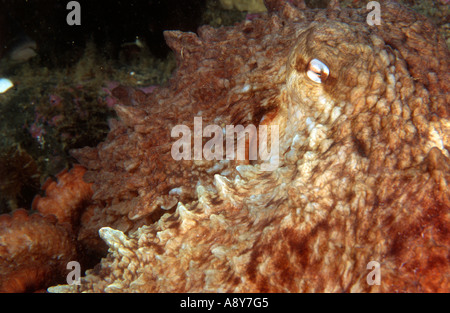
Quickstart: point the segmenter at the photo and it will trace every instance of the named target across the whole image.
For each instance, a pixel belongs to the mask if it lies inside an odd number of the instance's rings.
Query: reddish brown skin
[[[14,211],[13,216],[5,215],[0,216],[0,292],[32,292],[43,289],[52,284],[66,282],[60,279],[65,276],[67,272],[66,267],[67,263],[78,258],[75,240],[70,231],[59,225],[54,217],[44,217],[38,214],[29,215],[24,209]]]
[[[95,251],[105,249],[99,233],[109,246],[109,253],[95,269],[87,273],[80,286],[57,286],[50,291],[228,292],[449,292],[449,178],[449,53],[444,41],[430,22],[416,13],[391,2],[382,2],[382,25],[369,27],[366,22],[367,10],[338,9],[335,0],[327,10],[307,10],[301,1],[266,0],[269,14],[226,28],[201,27],[197,33],[166,32],[166,42],[175,51],[178,67],[169,84],[149,95],[135,94],[125,87],[115,91],[119,97],[133,97],[116,108],[121,121],[111,121],[111,130],[106,141],[98,146],[74,151],[74,156],[89,170],[83,178],[93,185],[92,201],[82,214],[78,243]],[[273,172],[260,172],[258,162],[227,162],[218,170],[215,161],[175,161],[171,155],[171,128],[182,123],[193,129],[193,118],[202,115],[204,125],[278,125],[280,129],[280,167]],[[313,57],[329,66],[330,76],[321,84],[311,82],[305,74]],[[371,285],[366,282],[369,261],[379,262],[382,274],[381,285]],[[181,186],[179,193],[168,192]],[[251,165],[237,168],[242,163]]]
[[[86,171],[84,167],[77,165],[69,171],[65,170],[56,175],[57,180],[48,179],[43,186],[44,197],[36,196],[31,207],[39,213],[30,214],[23,209],[17,210],[11,215],[5,214],[0,216],[0,292],[33,292],[46,289],[49,285],[66,282],[65,277],[69,272],[66,267],[68,262],[85,260],[86,256],[79,252],[80,249],[76,239],[78,230],[81,211],[92,196],[91,184],[84,182],[83,177]]]
[[[83,177],[86,171],[86,169],[80,165],[75,165],[70,171],[64,170],[56,175],[57,182],[49,178],[47,180],[42,187],[45,192],[45,197],[37,196],[34,199],[32,205],[32,209],[37,211],[44,215],[54,215],[57,219],[59,224],[67,224],[68,227],[75,227],[80,219],[80,208],[84,207],[90,200],[92,196],[92,185],[83,181]]]

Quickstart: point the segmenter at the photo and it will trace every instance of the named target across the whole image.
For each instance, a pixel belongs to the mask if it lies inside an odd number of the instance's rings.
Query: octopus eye
[[[322,62],[316,59],[312,59],[308,64],[307,73],[308,78],[317,83],[322,83],[328,78],[329,74],[329,70],[327,66]]]

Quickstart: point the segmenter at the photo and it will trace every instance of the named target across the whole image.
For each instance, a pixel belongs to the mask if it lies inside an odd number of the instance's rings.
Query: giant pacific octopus
[[[87,170],[80,165],[76,165],[69,171],[65,170],[56,175],[56,181],[50,178],[43,185],[46,197],[36,196],[32,206],[36,213],[30,214],[25,210],[21,209],[17,210],[10,216],[6,214],[0,216],[0,292],[17,292],[38,291],[47,286],[60,282],[67,274],[67,264],[73,260],[78,260],[84,264],[91,258],[88,254],[83,253],[84,247],[78,244],[75,238],[79,225],[81,210],[91,198],[92,194],[91,184],[84,182],[82,177]]]
[[[268,13],[229,27],[200,27],[197,33],[165,32],[166,41],[175,53],[178,66],[168,85],[159,88],[153,93],[115,106],[120,120],[110,120],[111,130],[105,142],[96,147],[77,150],[72,153],[87,170],[83,180],[92,184],[93,196],[80,217],[76,243],[88,251],[99,253],[109,246],[108,255],[81,279],[81,285],[60,285],[49,288],[51,292],[371,292],[449,292],[449,225],[450,133],[448,84],[449,78],[449,50],[431,22],[417,13],[392,2],[381,2],[381,24],[370,26],[367,22],[368,9],[343,9],[333,0],[327,9],[307,9],[302,1],[265,0]],[[201,117],[203,125],[244,125],[277,125],[279,129],[279,165],[272,171],[262,170],[263,160],[175,160],[170,151],[177,138],[170,137],[175,125],[186,125],[193,131],[194,117]],[[369,282],[372,261],[379,265],[381,280],[379,284]]]

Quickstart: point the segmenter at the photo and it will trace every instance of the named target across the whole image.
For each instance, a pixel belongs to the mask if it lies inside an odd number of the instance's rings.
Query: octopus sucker
[[[92,189],[92,197],[86,202],[76,229],[77,243],[87,250],[108,253],[93,270],[87,270],[79,285],[59,285],[49,288],[49,292],[449,292],[449,182],[450,178],[448,85],[449,77],[449,50],[431,22],[417,13],[391,1],[380,1],[382,13],[381,26],[367,24],[368,9],[340,8],[338,1],[331,1],[327,9],[307,9],[303,1],[265,0],[268,12],[230,27],[201,27],[197,33],[165,32],[165,39],[176,55],[178,67],[167,85],[158,87],[152,94],[137,99],[132,107],[121,103],[116,107],[120,120],[111,122],[111,130],[106,140],[97,146],[75,150],[72,155],[87,169],[84,179]],[[258,139],[278,142],[277,166],[267,170],[266,159],[250,160],[248,150],[244,160],[174,159],[170,146],[178,139],[171,136],[173,127],[182,125],[194,132],[195,124],[200,118],[203,128],[214,124],[225,131],[227,125],[265,127],[276,126],[276,139],[269,135]],[[382,279],[377,284],[368,279],[371,264],[379,264]],[[211,138],[201,138],[203,146]]]

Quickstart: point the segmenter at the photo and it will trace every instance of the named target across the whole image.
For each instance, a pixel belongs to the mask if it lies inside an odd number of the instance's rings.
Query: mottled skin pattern
[[[43,287],[60,282],[62,277],[66,274],[66,264],[77,257],[77,248],[72,233],[67,229],[57,223],[57,219],[53,216],[44,217],[37,213],[29,215],[24,209],[18,209],[10,216],[5,214],[0,216],[0,293],[11,292],[26,292],[39,290]]]
[[[85,247],[78,244],[76,238],[79,226],[80,213],[92,196],[91,186],[82,180],[86,170],[81,165],[77,165],[69,171],[65,170],[56,175],[56,180],[48,178],[42,188],[46,192],[44,197],[37,195],[33,202],[32,208],[35,213],[29,214],[23,209],[16,210],[13,214],[0,214],[0,293],[7,292],[30,292],[44,290],[49,286],[66,281],[67,269],[67,263],[73,260],[83,263],[91,257],[84,253]]]
[[[302,10],[303,3],[267,0],[268,15],[227,28],[202,27],[197,33],[166,32],[166,40],[175,52],[179,66],[169,85],[136,105],[117,107],[121,122],[113,122],[107,141],[96,148],[87,148],[74,153],[89,170],[85,178],[94,184],[93,204],[85,212],[86,225],[79,238],[94,244],[98,227],[101,238],[109,245],[109,255],[84,277],[80,286],[55,286],[49,291],[224,292],[449,292],[449,162],[450,128],[448,103],[449,55],[446,45],[429,22],[414,12],[389,2],[381,2],[382,23],[379,27],[366,24],[367,10],[347,10],[334,7],[326,10]],[[204,124],[280,125],[280,165],[272,172],[261,171],[259,162],[174,161],[170,154],[170,131],[177,123],[192,126],[194,116],[202,116]],[[320,83],[312,82],[306,74],[312,59],[320,59],[329,69],[329,76]],[[382,276],[380,285],[369,285],[366,280],[370,260],[380,262]],[[163,216],[161,206],[169,212]]]

